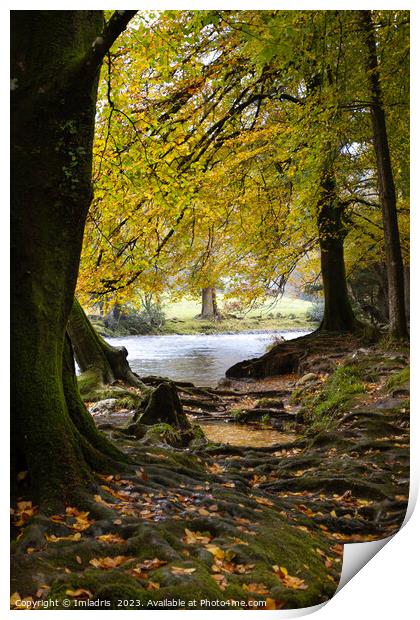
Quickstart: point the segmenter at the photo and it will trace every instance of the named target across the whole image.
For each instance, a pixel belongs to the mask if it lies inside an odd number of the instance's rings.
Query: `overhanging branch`
[[[130,20],[136,15],[137,11],[115,11],[109,20],[105,25],[101,35],[99,36],[93,41],[90,49],[85,56],[82,65],[88,68],[95,69],[100,66],[101,63],[106,54],[107,54],[118,37],[126,28]]]

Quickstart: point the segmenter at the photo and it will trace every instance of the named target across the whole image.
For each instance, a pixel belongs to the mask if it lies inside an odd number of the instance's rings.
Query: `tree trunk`
[[[93,371],[97,374],[98,382],[103,385],[112,384],[115,380],[120,380],[134,387],[145,387],[139,377],[132,372],[127,359],[128,353],[126,347],[114,347],[109,344],[96,332],[77,299],[75,297],[68,322],[67,330],[71,340],[75,357],[81,371]]]
[[[374,148],[376,156],[378,175],[378,186],[382,212],[384,230],[388,285],[389,302],[390,334],[396,338],[407,338],[408,334],[405,308],[404,285],[404,272],[401,251],[398,224],[395,188],[388,141],[385,114],[379,77],[375,35],[370,11],[359,11],[360,20],[364,33],[367,52],[366,59],[366,66],[370,87],[371,104],[370,106]]]
[[[408,264],[404,265],[404,285],[405,303],[405,307],[407,323],[409,323],[410,319],[410,265]]]
[[[169,424],[178,429],[185,429],[191,426],[189,421],[183,409],[175,384],[171,382],[161,382],[153,391],[150,395],[143,411],[136,419],[139,424],[150,425],[161,423]]]
[[[66,334],[64,347],[63,370],[62,378],[67,410],[70,417],[78,432],[78,440],[81,444],[84,457],[88,464],[96,470],[110,468],[110,459],[122,460],[126,460],[126,457],[106,439],[104,435],[98,431],[92,417],[86,409],[79,392],[76,375],[75,376],[74,353],[69,336]]]
[[[216,294],[215,288],[213,286],[209,286],[202,289],[201,298],[202,296],[202,306],[200,315],[198,315],[198,319],[208,319],[217,320],[221,318],[217,305]]]
[[[377,303],[379,312],[380,313],[381,321],[385,323],[389,322],[389,309],[388,286],[386,263],[380,262],[373,265],[373,272],[375,273],[378,283]]]
[[[324,299],[324,315],[319,329],[323,332],[355,332],[360,326],[354,315],[349,298],[347,286],[344,256],[344,240],[347,233],[342,221],[343,208],[337,200],[335,179],[332,174],[328,173],[323,177],[321,189],[322,193],[318,206],[317,222],[321,255],[321,271],[323,283]]]
[[[82,495],[93,478],[90,467],[93,459],[89,458],[100,443],[110,453],[115,449],[91,426],[87,429],[87,417],[80,421],[67,374],[69,369],[63,362],[66,327],[73,300],[82,243],[84,225],[92,194],[91,183],[92,148],[99,62],[96,58],[96,41],[103,43],[103,11],[12,11],[11,72],[12,81],[11,130],[11,275],[13,284],[11,294],[11,336],[12,340],[11,371],[12,406],[11,423],[12,488],[16,488],[16,472],[27,470],[33,499],[51,511],[64,503]]]

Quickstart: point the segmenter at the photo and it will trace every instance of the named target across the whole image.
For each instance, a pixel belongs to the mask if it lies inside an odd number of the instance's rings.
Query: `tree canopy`
[[[319,236],[319,200],[326,168],[333,172],[341,216],[340,233],[345,241],[347,271],[382,260],[384,253],[383,227],[377,185],[377,174],[370,122],[370,99],[363,34],[356,11],[167,11],[139,13],[105,59],[101,77],[94,154],[95,197],[88,218],[79,286],[81,294],[95,299],[128,300],[140,289],[151,292],[196,290],[228,278],[230,294],[251,298],[263,294],[267,287],[283,283],[297,265],[314,273],[319,272]],[[398,210],[404,256],[408,258],[408,11],[374,11],[373,15],[378,52],[380,77],[398,199]]]

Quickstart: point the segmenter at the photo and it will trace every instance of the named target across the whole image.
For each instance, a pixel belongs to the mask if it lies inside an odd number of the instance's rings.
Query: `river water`
[[[277,444],[285,444],[295,440],[295,435],[290,432],[284,433],[268,428],[256,428],[251,425],[227,423],[200,421],[200,425],[209,440],[216,443],[222,443],[237,446],[243,446],[264,447]]]
[[[211,334],[148,336],[130,336],[105,339],[114,346],[125,346],[128,351],[128,358],[132,370],[141,376],[154,375],[167,377],[173,380],[192,382],[199,386],[215,386],[220,378],[224,376],[227,369],[234,364],[240,361],[260,356],[266,352],[267,348],[273,341],[275,337],[283,336],[287,340],[301,336],[308,332],[286,331],[288,332],[263,333]]]

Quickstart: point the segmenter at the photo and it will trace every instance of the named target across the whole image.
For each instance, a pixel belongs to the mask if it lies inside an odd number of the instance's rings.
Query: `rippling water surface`
[[[125,346],[128,351],[128,359],[133,370],[140,375],[156,375],[168,377],[174,380],[192,382],[198,385],[215,386],[228,368],[237,362],[259,356],[265,353],[269,344],[273,342],[274,336],[282,336],[286,339],[294,338],[305,334],[306,332],[289,332],[254,334],[241,333],[237,334],[185,335],[143,336],[131,336],[116,338],[106,338],[109,343],[116,346]]]

